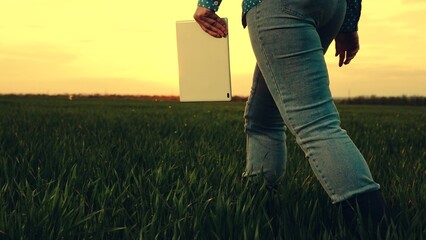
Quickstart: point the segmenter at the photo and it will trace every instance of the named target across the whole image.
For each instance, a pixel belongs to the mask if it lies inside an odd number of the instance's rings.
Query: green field
[[[242,184],[240,177],[244,167],[245,149],[245,137],[243,131],[243,118],[244,102],[220,103],[188,103],[101,98],[75,98],[71,101],[65,97],[29,97],[0,96],[0,239],[274,239],[348,239],[347,232],[337,217],[338,209],[333,206],[313,174],[302,152],[295,143],[293,137],[288,138],[288,164],[286,176],[276,192],[261,191],[253,194],[253,187]],[[426,107],[338,105],[343,125],[367,159],[374,177],[382,186],[392,220],[388,233],[388,239],[426,239]]]

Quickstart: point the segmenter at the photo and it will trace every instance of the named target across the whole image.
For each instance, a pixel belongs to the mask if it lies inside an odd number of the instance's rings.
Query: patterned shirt
[[[358,22],[360,18],[361,10],[361,0],[347,0],[347,9],[345,18],[342,26],[339,32],[353,32],[358,30]],[[248,11],[253,7],[260,3],[262,0],[243,0],[242,7],[242,18],[243,26],[246,26],[245,16]],[[217,11],[222,0],[198,0],[198,6],[204,7],[212,10],[216,12]]]

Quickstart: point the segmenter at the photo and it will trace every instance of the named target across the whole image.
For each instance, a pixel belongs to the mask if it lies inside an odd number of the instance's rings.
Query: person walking
[[[329,87],[329,78],[324,55],[332,41],[335,41],[336,55],[339,59],[339,66],[347,65],[353,60],[359,50],[358,23],[361,11],[361,0],[243,0],[242,9],[242,25],[248,28],[249,36],[256,59],[256,63],[250,95],[245,107],[245,131],[247,138],[246,168],[243,177],[248,178],[258,175],[263,175],[268,186],[273,187],[278,183],[285,171],[287,157],[286,148],[286,130],[290,131],[296,138],[298,144],[304,152],[317,178],[333,203],[341,206],[344,220],[353,231],[357,230],[356,218],[361,215],[365,224],[370,220],[375,228],[383,234],[387,231],[384,221],[385,205],[380,185],[374,181],[366,161],[345,130],[341,128],[339,114],[333,101]],[[216,13],[222,0],[199,0],[194,17],[204,31],[214,37],[224,37],[229,33],[226,24]]]

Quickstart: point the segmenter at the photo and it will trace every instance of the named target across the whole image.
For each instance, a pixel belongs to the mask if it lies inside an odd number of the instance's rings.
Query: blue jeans
[[[286,158],[286,128],[295,136],[298,144],[304,152],[316,176],[334,204],[360,193],[377,190],[381,187],[373,179],[365,160],[346,132],[340,126],[339,114],[333,102],[329,87],[329,79],[324,58],[324,53],[338,32],[344,18],[347,0],[264,0],[259,4],[247,13],[248,30],[257,62],[250,96],[245,109],[245,129],[247,137],[247,153],[246,168],[243,176],[247,177],[262,174],[269,185],[275,184],[285,172]]]

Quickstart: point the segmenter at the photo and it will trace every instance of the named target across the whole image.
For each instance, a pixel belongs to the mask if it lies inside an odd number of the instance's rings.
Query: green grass
[[[275,237],[285,239],[347,239],[347,232],[338,220],[338,209],[332,205],[314,176],[302,152],[296,145],[292,136],[288,140],[288,164],[286,176],[275,194],[262,191],[250,195],[252,187],[242,184],[240,177],[244,167],[245,149],[245,137],[243,131],[243,117],[244,103],[190,103],[145,101],[125,99],[77,98],[71,101],[64,97],[22,97],[0,96],[0,239],[271,239]],[[338,105],[343,125],[366,158],[375,178],[382,186],[393,221],[388,233],[389,239],[426,239],[426,107],[382,106],[360,106]]]

